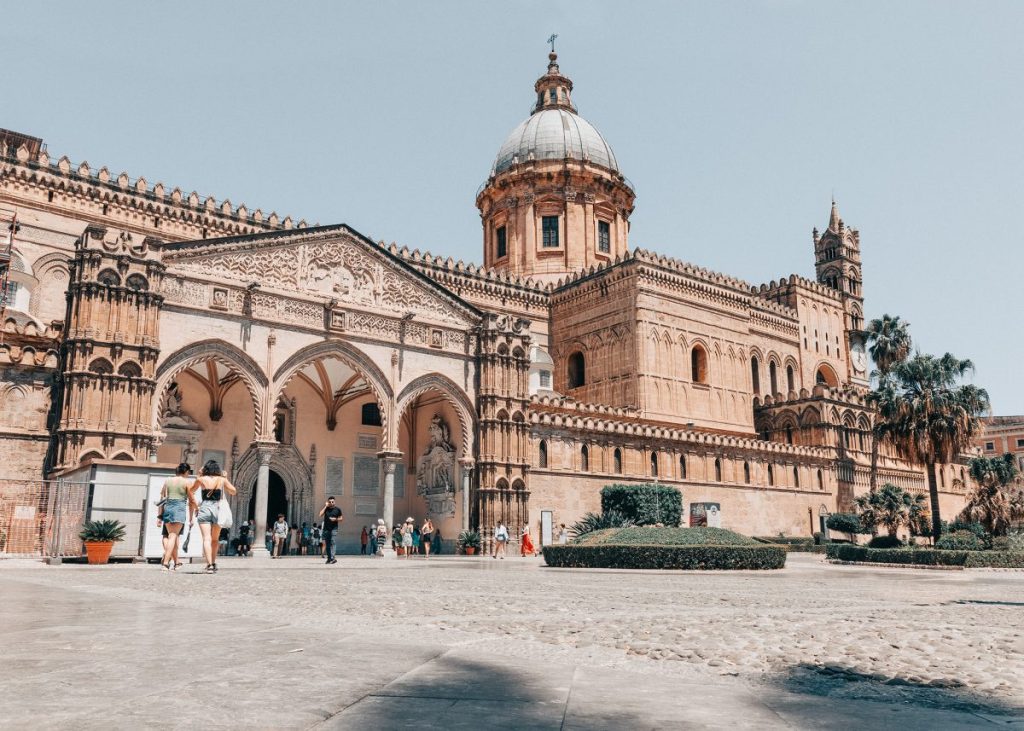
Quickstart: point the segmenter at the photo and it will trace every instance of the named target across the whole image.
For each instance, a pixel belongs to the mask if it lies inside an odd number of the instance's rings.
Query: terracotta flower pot
[[[475,547],[468,546],[464,548],[466,555],[475,555],[477,548]]]
[[[106,564],[112,551],[114,544],[113,540],[108,542],[86,542],[85,546],[88,562],[90,564]]]

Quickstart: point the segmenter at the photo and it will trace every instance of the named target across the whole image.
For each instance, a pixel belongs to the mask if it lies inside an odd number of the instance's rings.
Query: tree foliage
[[[1019,484],[1020,474],[1012,454],[1005,454],[1001,457],[977,457],[971,460],[969,466],[970,474],[976,485],[969,497],[966,506],[959,516],[964,522],[979,522],[990,536],[1005,536],[1013,521],[1021,519],[1022,500],[1014,500],[1015,496],[1012,487]]]
[[[912,527],[926,511],[926,501],[924,495],[911,493],[895,485],[888,483],[874,493],[868,493],[855,498],[860,522],[867,532],[872,532],[879,526],[886,527],[889,536],[894,537],[900,527]]]

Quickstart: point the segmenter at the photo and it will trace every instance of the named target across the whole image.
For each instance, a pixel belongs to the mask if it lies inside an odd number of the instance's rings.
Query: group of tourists
[[[431,519],[426,517],[421,526],[417,526],[413,518],[409,517],[405,522],[394,527],[391,534],[392,549],[406,558],[415,555],[422,555],[429,559],[432,549],[435,555],[441,552],[442,542],[440,530],[435,527]]]
[[[236,488],[223,475],[220,465],[214,460],[208,460],[198,476],[190,485],[188,479],[191,469],[187,463],[178,464],[174,477],[167,479],[161,489],[159,519],[163,525],[163,554],[161,565],[163,571],[175,571],[181,564],[178,559],[179,539],[185,524],[191,526],[195,518],[201,533],[207,573],[217,573],[216,559],[220,548],[220,534],[223,523],[230,527],[231,521],[230,510],[226,498],[237,493]],[[186,538],[185,548],[190,537],[190,533]]]

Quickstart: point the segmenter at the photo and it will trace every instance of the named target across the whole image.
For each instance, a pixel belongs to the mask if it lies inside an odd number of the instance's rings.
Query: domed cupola
[[[476,198],[484,226],[484,261],[487,266],[537,278],[557,279],[561,275],[612,259],[628,250],[628,219],[636,196],[630,184],[622,175],[612,149],[595,127],[578,115],[572,99],[573,82],[559,70],[556,53],[551,52],[547,72],[534,83],[536,99],[530,116],[515,128],[500,147],[489,177]]]

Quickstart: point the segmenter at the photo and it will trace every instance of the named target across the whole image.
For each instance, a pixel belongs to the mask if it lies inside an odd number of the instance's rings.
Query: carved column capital
[[[394,474],[396,470],[397,465],[400,464],[404,455],[400,452],[388,451],[382,451],[377,453],[377,457],[382,463],[384,468],[385,474]]]
[[[259,461],[261,466],[269,466],[274,453],[280,445],[277,441],[257,441],[252,445],[256,448]]]

